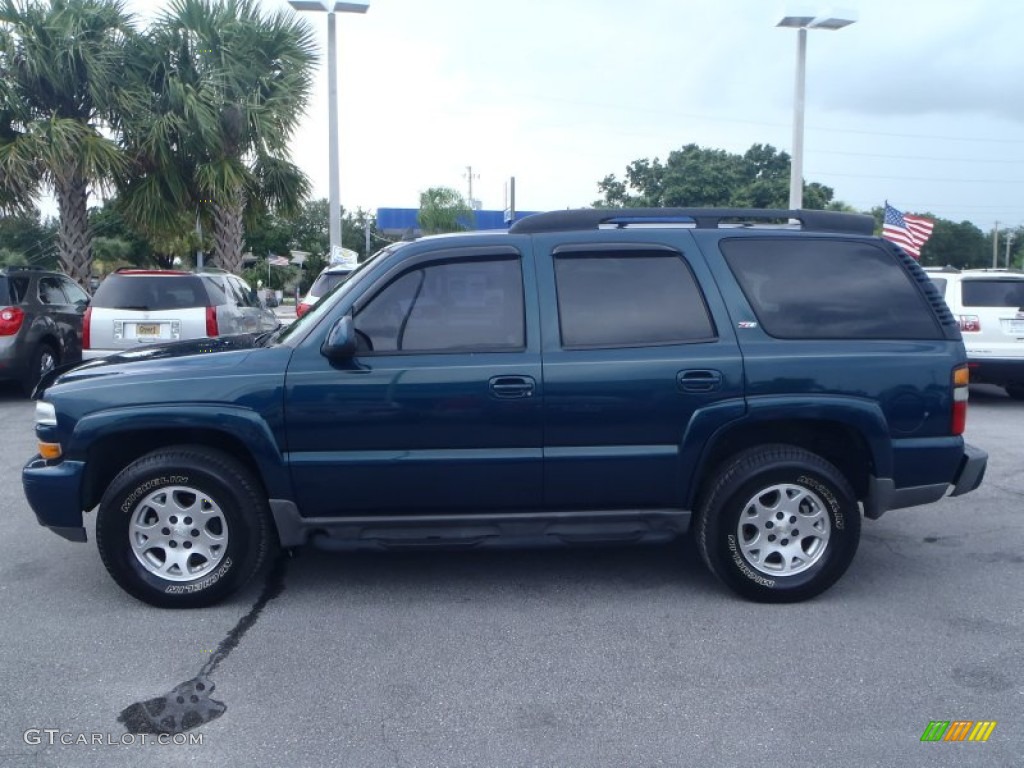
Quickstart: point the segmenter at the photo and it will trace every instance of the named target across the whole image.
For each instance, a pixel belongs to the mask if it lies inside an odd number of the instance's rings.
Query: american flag
[[[934,226],[934,221],[923,217],[904,214],[890,205],[886,201],[882,237],[900,246],[916,259],[920,259],[920,249],[930,237]]]
[[[290,262],[287,257],[275,255],[271,253],[268,253],[268,261],[270,265],[275,266],[288,266]]]

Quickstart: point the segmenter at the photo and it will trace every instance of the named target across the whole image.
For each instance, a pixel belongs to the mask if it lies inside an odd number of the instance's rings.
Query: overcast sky
[[[473,166],[473,195],[491,210],[504,208],[507,178],[516,176],[518,210],[535,210],[587,206],[599,197],[596,183],[608,173],[620,176],[631,160],[665,156],[688,143],[740,153],[756,142],[791,151],[797,31],[774,26],[790,10],[852,11],[857,23],[839,31],[812,30],[808,33],[804,178],[834,187],[836,198],[864,210],[888,201],[905,212],[930,212],[955,221],[970,220],[982,228],[1024,225],[1024,49],[1018,36],[1024,24],[1024,2],[988,0],[847,0],[839,5],[741,0],[372,0],[367,15],[338,14],[341,202],[347,208],[417,207],[419,193],[431,186],[452,186],[468,194],[467,166]],[[293,159],[311,176],[316,197],[328,196],[327,143],[326,14],[303,14],[317,32],[322,60],[308,114],[293,143]],[[267,9],[288,8],[286,0],[261,0]],[[128,3],[149,17],[153,3]]]

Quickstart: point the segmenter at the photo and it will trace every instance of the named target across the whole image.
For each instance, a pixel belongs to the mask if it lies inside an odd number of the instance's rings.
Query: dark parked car
[[[27,394],[31,393],[42,375],[59,365],[80,361],[82,356],[82,321],[91,297],[80,287],[64,274],[31,267],[0,267],[0,379],[17,380]]]
[[[36,407],[40,453],[23,470],[24,491],[41,524],[74,541],[86,540],[83,511],[97,508],[96,539],[104,565],[126,592],[155,605],[190,607],[213,603],[248,581],[276,548],[312,544],[331,549],[666,542],[691,531],[710,570],[741,596],[765,602],[797,601],[818,595],[843,575],[857,550],[862,519],[972,491],[982,480],[988,456],[963,442],[968,392],[967,358],[957,322],[916,260],[873,234],[872,217],[816,211],[626,209],[567,211],[525,217],[506,232],[439,236],[388,248],[360,267],[291,326],[263,337],[202,340],[139,350],[87,363],[50,381]]]

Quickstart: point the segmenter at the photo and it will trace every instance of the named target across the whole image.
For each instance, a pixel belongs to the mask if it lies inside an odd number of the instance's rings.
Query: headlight
[[[56,426],[57,421],[55,408],[53,404],[43,401],[36,401],[35,423],[39,426]]]

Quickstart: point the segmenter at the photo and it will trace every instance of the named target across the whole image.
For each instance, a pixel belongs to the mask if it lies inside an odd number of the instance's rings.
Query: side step
[[[303,518],[291,501],[271,500],[270,504],[282,546],[293,547],[311,543],[320,548],[334,550],[386,549],[399,550],[432,548],[455,549],[491,547],[531,547],[581,545],[612,543],[651,543],[668,541],[687,532],[690,521],[690,512],[676,509],[615,510],[468,514],[448,515],[393,515],[323,518]]]

